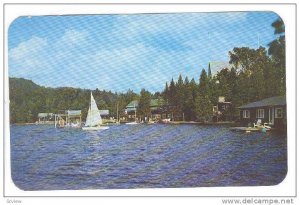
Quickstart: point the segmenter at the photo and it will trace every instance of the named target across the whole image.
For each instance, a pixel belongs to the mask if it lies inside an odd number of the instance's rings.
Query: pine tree
[[[177,101],[176,96],[176,89],[175,84],[173,78],[172,79],[170,83],[169,90],[169,104],[172,105],[176,105],[176,99]]]
[[[147,91],[144,89],[142,89],[140,93],[140,97],[139,104],[137,111],[139,115],[141,115],[144,119],[146,116],[149,120],[149,116],[151,112],[150,105],[151,97],[151,93]]]
[[[184,114],[184,117],[186,121],[192,120],[192,108],[193,100],[192,91],[188,77],[186,75],[184,82],[184,91],[183,89],[184,95],[183,110],[182,110]]]
[[[190,84],[191,96],[191,101],[190,105],[191,113],[190,120],[196,120],[196,114],[195,110],[196,106],[196,100],[198,92],[198,88],[199,89],[194,78],[192,78],[192,81],[191,79],[189,86]]]
[[[197,120],[201,121],[205,121],[209,119],[208,118],[212,116],[212,110],[213,106],[210,99],[211,99],[211,96],[209,84],[209,80],[205,70],[203,68],[202,70],[199,81],[199,90],[196,96],[195,102],[194,105],[195,105],[194,110],[195,115]]]
[[[163,94],[163,95],[165,102],[167,102],[169,98],[169,87],[167,82],[166,81],[165,88]]]
[[[195,100],[195,104],[194,111],[196,116],[196,120],[201,121],[208,121],[212,115],[213,107],[213,106],[208,96],[206,95],[201,94],[203,93],[198,93],[196,98]]]
[[[203,92],[205,96],[206,95],[208,94],[208,79],[207,74],[205,70],[206,69],[202,69],[202,70],[199,81],[199,89],[201,90],[199,90],[202,94]]]
[[[198,87],[194,78],[192,78],[192,80],[190,82],[190,88],[192,92],[192,94],[193,100],[197,99],[196,98]]]
[[[178,87],[182,87],[183,85],[183,81],[181,73],[178,78],[178,79],[177,83]]]
[[[211,66],[209,62],[208,69],[208,79],[211,80],[212,79]]]
[[[178,78],[178,80],[176,84],[176,109],[178,116],[183,116],[184,100],[184,85],[183,80],[181,74],[180,74]]]

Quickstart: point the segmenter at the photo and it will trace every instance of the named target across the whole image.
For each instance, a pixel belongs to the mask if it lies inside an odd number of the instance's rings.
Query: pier
[[[64,127],[68,126],[75,127],[80,127],[82,122],[81,110],[66,110],[64,111],[59,111],[59,113],[55,114],[54,115],[54,123],[56,129],[57,125],[59,127]]]

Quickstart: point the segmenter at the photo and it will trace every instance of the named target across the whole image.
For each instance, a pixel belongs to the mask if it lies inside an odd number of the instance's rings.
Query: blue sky
[[[32,80],[37,84],[50,87],[77,87],[91,89],[110,90],[114,92],[123,92],[131,89],[138,93],[143,87],[152,92],[164,90],[165,82],[172,78],[177,79],[179,74],[193,78],[198,81],[202,68],[207,69],[208,62],[229,62],[228,52],[235,47],[247,46],[253,48],[257,48],[258,44],[265,47],[276,37],[271,24],[278,18],[277,14],[270,12],[230,12],[226,13],[189,13],[155,14],[107,15],[40,16],[24,17],[17,18],[9,27],[8,40],[9,77],[21,77]]]

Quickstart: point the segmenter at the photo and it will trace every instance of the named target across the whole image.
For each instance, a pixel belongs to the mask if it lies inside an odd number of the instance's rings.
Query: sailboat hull
[[[107,126],[97,126],[93,127],[82,127],[82,130],[90,131],[105,130],[110,128]]]

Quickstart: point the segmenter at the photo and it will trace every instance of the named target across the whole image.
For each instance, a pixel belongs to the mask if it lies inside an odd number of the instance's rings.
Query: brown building
[[[225,97],[220,96],[218,101],[217,105],[213,107],[213,121],[217,122],[222,121],[232,121],[234,120],[233,111],[233,107],[231,102],[229,102],[225,101]]]
[[[240,110],[240,121],[242,125],[246,126],[250,124],[251,123],[255,123],[259,119],[261,119],[262,123],[267,123],[271,126],[276,128],[285,129],[286,129],[287,118],[286,115],[286,97],[284,96],[276,96],[268,98],[258,101],[254,102],[238,107]]]

